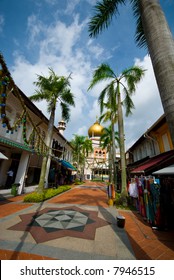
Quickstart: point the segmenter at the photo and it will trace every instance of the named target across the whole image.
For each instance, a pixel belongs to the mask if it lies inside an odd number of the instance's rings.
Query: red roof
[[[156,156],[148,160],[143,164],[140,165],[131,171],[131,173],[142,173],[155,166],[159,167],[158,166],[159,164],[168,159],[172,157],[173,155],[174,157],[174,151],[172,150],[173,151],[166,152]]]

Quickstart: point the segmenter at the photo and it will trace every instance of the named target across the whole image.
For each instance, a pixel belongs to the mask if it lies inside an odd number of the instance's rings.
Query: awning
[[[0,152],[0,159],[4,159],[8,160],[8,159],[4,154]]]
[[[131,173],[136,174],[141,174],[145,173],[154,172],[158,170],[160,168],[162,168],[167,165],[166,164],[168,161],[170,165],[171,164],[170,160],[174,160],[174,151],[172,150],[173,151],[166,152],[153,157],[148,160],[131,171]],[[164,164],[166,165],[163,165]]]
[[[170,165],[170,166],[163,168],[154,172],[153,171],[153,175],[174,175],[174,165]]]
[[[64,160],[61,160],[61,164],[68,169],[73,170],[77,170],[72,164]]]

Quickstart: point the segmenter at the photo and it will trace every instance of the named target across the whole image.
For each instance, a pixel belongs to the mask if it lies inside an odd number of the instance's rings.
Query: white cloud
[[[83,127],[90,109],[92,105],[90,105],[90,95],[87,91],[92,73],[90,58],[87,51],[80,43],[80,36],[85,24],[84,22],[79,23],[78,16],[75,16],[71,24],[67,25],[60,21],[55,22],[52,26],[46,27],[42,22],[38,20],[36,16],[32,15],[28,21],[28,25],[31,31],[29,35],[30,49],[37,51],[39,55],[37,59],[33,64],[27,60],[27,58],[17,52],[14,53],[15,61],[11,71],[14,81],[24,93],[28,96],[32,95],[34,93],[35,89],[33,82],[37,80],[37,74],[47,76],[48,74],[48,67],[51,67],[55,71],[57,75],[61,75],[68,76],[71,72],[71,89],[75,98],[75,108],[71,106],[71,118],[70,123],[67,124],[67,130],[68,134],[67,137],[71,139],[72,133],[76,133],[76,131],[85,131],[80,127]],[[45,103],[36,103],[37,108],[42,109],[44,114],[48,117]],[[56,112],[55,126],[61,118],[59,107]],[[34,46],[31,42],[37,42]]]
[[[98,118],[100,115],[100,108],[98,104],[98,100],[95,100],[93,103],[93,105],[90,111],[89,110],[89,114],[91,121],[95,122],[96,118]]]
[[[95,59],[99,59],[102,55],[104,51],[104,50],[100,45],[95,42],[93,41],[95,40],[90,39],[87,44],[88,48],[88,50],[92,53],[90,54],[94,55]]]
[[[72,1],[68,1],[66,11],[65,9],[65,14],[67,14],[71,15],[77,5],[79,4],[80,0],[70,0]]]
[[[45,28],[41,21],[39,21],[39,19],[35,16],[37,15],[32,14],[32,15],[28,17],[27,24],[27,29],[29,36],[28,42],[28,46],[26,47],[30,48],[35,46],[38,44],[38,37],[41,33],[42,31],[43,33]]]
[[[132,98],[135,106],[131,116],[125,118],[125,127],[126,147],[129,148],[158,118],[163,114],[163,110],[161,101],[154,74],[150,58],[147,54],[143,60],[135,59],[135,64],[142,67],[142,68],[147,70],[144,77],[140,82],[137,87],[135,94]]]
[[[84,125],[78,129],[76,134],[79,135],[87,136],[88,130],[90,128]]]
[[[110,56],[109,52],[102,47],[95,41],[88,38],[84,37],[84,32],[86,27],[87,19],[79,23],[79,16],[75,15],[71,16],[72,20],[70,24],[57,20],[48,26],[33,14],[28,19],[28,51],[35,54],[32,62],[25,56],[18,52],[14,52],[15,61],[11,73],[15,82],[24,93],[28,96],[33,95],[35,88],[33,82],[37,80],[36,74],[41,75],[48,75],[48,67],[50,67],[55,71],[57,75],[62,75],[67,76],[72,73],[71,87],[75,100],[75,108],[71,107],[71,118],[64,135],[69,141],[72,137],[72,134],[77,133],[83,135],[87,135],[88,128],[95,122],[96,116],[100,116],[100,109],[98,103],[98,96],[108,81],[99,84],[88,92],[87,90],[89,86],[92,76],[94,70],[93,61],[99,61],[98,65],[103,62],[103,56],[106,60]],[[130,147],[138,138],[162,113],[162,108],[156,84],[150,59],[147,55],[142,59],[135,59],[136,65],[140,65],[147,70],[144,78],[139,84],[133,99],[136,108],[133,112],[133,115],[125,119],[126,146]],[[48,117],[46,108],[46,104],[42,103],[35,105]],[[61,118],[59,107],[56,112],[55,126]],[[68,8],[73,10],[78,1],[69,2],[72,6]],[[85,41],[81,42],[82,34]]]

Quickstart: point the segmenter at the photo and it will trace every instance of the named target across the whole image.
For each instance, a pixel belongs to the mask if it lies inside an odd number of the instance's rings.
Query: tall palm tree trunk
[[[142,20],[143,27],[147,42],[148,48],[152,62],[156,79],[158,86],[164,110],[169,127],[170,132],[173,144],[174,144],[174,82],[174,42],[170,31],[164,15],[162,11],[158,0],[140,0],[140,5]]]
[[[112,180],[113,178],[113,182],[112,182],[115,188],[116,186],[116,171],[115,164],[116,156],[115,141],[115,131],[113,117],[111,121],[112,131],[112,164],[113,176]]]
[[[46,140],[46,144],[49,148],[49,154],[48,156],[44,156],[43,159],[42,163],[40,179],[38,187],[38,192],[42,192],[44,188],[44,185],[47,184],[49,171],[50,165],[50,160],[49,163],[49,167],[47,164],[49,156],[50,158],[51,148],[50,150],[51,144],[53,133],[54,124],[55,114],[55,108],[52,109],[51,113],[48,126],[48,130]]]
[[[126,168],[125,151],[125,147],[124,140],[125,142],[124,135],[124,131],[123,116],[121,100],[121,98],[119,90],[119,84],[118,87],[118,130],[120,142],[120,150],[121,168],[121,191],[123,194],[126,190],[126,183],[127,185],[126,176]]]
[[[112,148],[110,145],[109,150],[108,156],[109,168],[109,182],[112,182]]]

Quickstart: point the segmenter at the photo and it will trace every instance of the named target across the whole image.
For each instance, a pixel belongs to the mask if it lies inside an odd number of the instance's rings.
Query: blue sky
[[[37,74],[47,75],[49,67],[53,68],[57,75],[63,75],[67,76],[72,72],[71,89],[74,94],[76,106],[71,108],[71,119],[67,126],[64,136],[69,140],[73,139],[73,134],[87,135],[88,128],[95,122],[97,116],[99,116],[99,110],[97,99],[103,85],[96,86],[92,91],[88,92],[87,89],[91,80],[94,69],[103,62],[109,63],[116,73],[120,74],[122,70],[135,64],[141,66],[147,70],[145,76],[138,86],[134,98],[135,109],[130,117],[125,118],[125,126],[126,150],[163,114],[163,111],[153,72],[150,59],[145,49],[139,49],[134,42],[135,26],[135,20],[132,13],[131,7],[127,5],[120,8],[120,14],[112,22],[111,26],[99,36],[95,39],[89,38],[88,29],[88,23],[89,19],[93,14],[93,7],[97,0],[17,0],[13,1],[5,0],[0,0],[1,5],[0,14],[0,50],[2,53],[13,78],[18,87],[28,96],[33,95],[35,88],[33,82],[37,80]],[[160,2],[172,32],[174,35],[174,20],[173,16],[174,6],[174,0],[161,0]],[[36,103],[36,105],[48,117],[45,103]],[[58,105],[57,109],[55,126],[61,118],[60,109]]]

